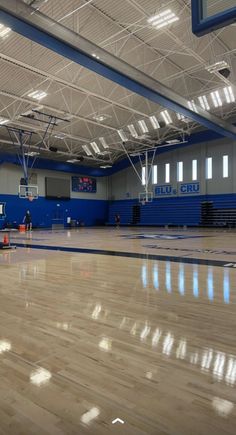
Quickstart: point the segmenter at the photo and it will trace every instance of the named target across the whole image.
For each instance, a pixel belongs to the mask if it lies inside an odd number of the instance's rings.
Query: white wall
[[[18,187],[20,183],[20,178],[23,177],[23,172],[21,167],[9,164],[5,164],[0,166],[0,194],[7,194],[18,195]],[[107,177],[95,177],[97,181],[97,193],[87,193],[71,192],[71,198],[89,199],[93,199],[106,200],[108,196],[108,184]],[[39,191],[39,196],[45,196],[45,177],[50,177],[59,178],[63,179],[70,180],[72,175],[78,176],[78,174],[71,174],[58,171],[53,171],[37,169],[33,169],[32,172],[37,174],[37,183]]]
[[[165,163],[170,163],[170,184],[176,189],[178,185],[177,180],[177,161],[183,161],[184,169],[184,175],[183,182],[192,182],[192,160],[197,158],[198,164],[198,180],[200,183],[200,194],[213,194],[236,193],[236,142],[224,139],[217,141],[213,141],[171,151],[158,155],[153,163],[158,165],[158,185],[165,185],[165,173],[164,169]],[[116,200],[130,198],[137,198],[139,193],[143,191],[144,189],[133,168],[129,167],[111,176],[109,180],[109,199]],[[205,175],[205,161],[206,157],[213,157],[213,176],[212,180],[206,180]],[[229,155],[229,178],[223,178],[223,155]],[[136,166],[141,175],[140,163]],[[155,187],[150,184],[149,191]]]

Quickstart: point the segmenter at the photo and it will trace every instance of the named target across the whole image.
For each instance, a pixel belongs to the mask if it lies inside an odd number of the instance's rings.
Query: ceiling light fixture
[[[188,105],[190,109],[191,110],[197,113],[198,113],[198,110],[196,105],[194,101],[195,100],[190,100],[192,101],[188,101]]]
[[[101,165],[100,168],[105,169],[112,168],[112,165]]]
[[[138,123],[140,128],[143,133],[147,133],[149,131],[147,126],[144,120],[139,120]]]
[[[227,103],[230,103],[235,102],[235,98],[232,87],[230,86],[224,88],[224,92]]]
[[[99,140],[102,145],[104,149],[108,149],[109,147],[107,143],[106,142],[105,138],[104,137],[100,137]]]
[[[4,125],[8,123],[9,121],[10,123],[10,120],[6,118],[2,117],[0,117],[0,125]]]
[[[180,140],[178,139],[169,139],[171,140],[166,140],[166,143],[171,144],[180,143]]]
[[[178,119],[179,120],[183,122],[188,123],[190,122],[190,119],[179,113],[176,114],[176,115]]]
[[[0,37],[3,38],[7,37],[11,31],[11,28],[7,27],[0,23]]]
[[[87,145],[82,145],[82,147],[85,152],[88,156],[92,156],[92,152],[91,151],[88,147]]]
[[[223,69],[228,68],[229,68],[229,66],[227,62],[225,61],[219,61],[215,63],[206,67],[206,70],[210,73],[214,73],[218,72]]]
[[[28,151],[30,152],[25,152],[24,155],[26,156],[33,157],[39,155],[40,155],[40,153],[35,151]]]
[[[54,137],[58,139],[62,139],[61,140],[65,138],[66,136],[66,134],[62,132],[61,133],[59,132],[55,134]]]
[[[162,116],[166,124],[167,125],[173,122],[172,121],[172,120],[170,115],[168,111],[166,110],[165,110],[161,112],[161,116]]]
[[[199,96],[198,99],[202,108],[205,110],[210,110],[210,107],[206,96],[204,94],[203,96]]]
[[[157,29],[159,29],[172,23],[179,20],[179,17],[175,16],[177,15],[169,9],[162,12],[151,17],[147,20],[149,24],[150,24]]]
[[[134,138],[138,138],[138,134],[133,124],[131,124],[127,126],[131,134]]]
[[[78,163],[78,160],[76,159],[69,159],[68,158],[67,163]]]
[[[99,60],[100,58],[96,53],[92,53],[92,56],[95,58]]]
[[[126,133],[121,129],[116,131],[118,132],[118,133],[120,137],[123,142],[127,142],[128,140]]]
[[[100,154],[100,150],[97,144],[95,143],[97,142],[91,142],[90,144],[92,148],[96,154]]]
[[[216,108],[222,106],[223,103],[222,102],[220,95],[218,91],[213,91],[212,93],[211,91],[211,95],[213,102],[213,103]]]
[[[39,101],[46,97],[47,95],[47,93],[43,91],[37,90],[35,91],[34,91],[28,94],[28,97],[32,98]]]
[[[91,118],[98,122],[102,122],[107,119],[111,117],[110,115],[104,114],[96,114]]]
[[[153,115],[149,117],[151,123],[154,129],[159,129],[160,127],[160,125],[156,117],[156,116]]]

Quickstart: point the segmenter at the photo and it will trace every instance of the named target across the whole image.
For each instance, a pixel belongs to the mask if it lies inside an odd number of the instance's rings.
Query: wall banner
[[[199,194],[200,194],[200,183],[198,182],[195,182],[191,183],[182,183],[178,185],[177,190],[176,188],[169,184],[156,186],[154,190],[154,195],[155,197],[164,196],[171,196],[180,195],[180,196],[188,194],[188,195]]]

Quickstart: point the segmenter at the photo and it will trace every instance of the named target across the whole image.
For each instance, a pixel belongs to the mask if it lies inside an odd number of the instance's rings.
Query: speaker
[[[53,146],[51,146],[50,145],[49,150],[53,152],[57,152],[58,150],[59,149]]]
[[[75,158],[77,159],[76,160],[81,162],[84,161],[84,157],[83,156],[79,156]]]
[[[224,77],[227,79],[228,78],[230,74],[230,70],[228,68],[224,68],[220,70],[219,69],[219,73]]]

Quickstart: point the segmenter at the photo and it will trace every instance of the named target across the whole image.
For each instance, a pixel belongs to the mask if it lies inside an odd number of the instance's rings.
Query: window
[[[206,157],[206,179],[212,179],[212,157],[208,157],[207,159]]]
[[[170,182],[170,165],[171,164],[167,163],[165,165],[165,182],[168,183]]]
[[[157,169],[157,165],[154,165],[152,168],[152,182],[153,184],[157,184],[158,180]]]
[[[146,184],[146,167],[142,167],[142,185],[145,186]]]
[[[195,159],[193,160],[192,161],[192,181],[196,181],[197,179],[197,160]]]
[[[228,155],[224,155],[223,158],[223,178],[228,178],[229,174],[228,161]]]
[[[177,180],[178,182],[182,182],[183,180],[183,162],[181,161],[179,162],[177,162]]]

